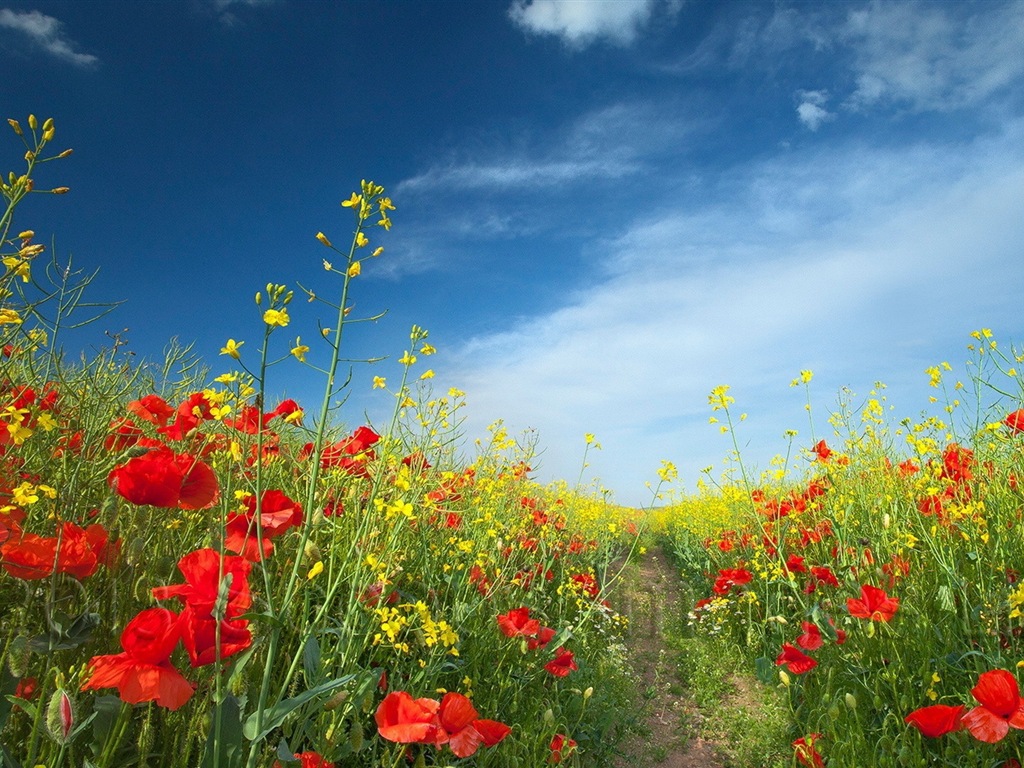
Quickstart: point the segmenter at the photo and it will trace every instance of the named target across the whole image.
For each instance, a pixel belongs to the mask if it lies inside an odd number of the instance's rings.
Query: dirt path
[[[679,574],[660,548],[651,550],[642,556],[624,583],[624,612],[629,616],[630,626],[627,643],[634,668],[637,672],[641,698],[646,694],[645,721],[650,733],[625,749],[627,756],[616,763],[616,768],[723,768],[724,764],[716,754],[713,746],[696,735],[701,715],[680,684],[677,672],[677,655],[667,646],[666,637],[681,620],[682,589]]]

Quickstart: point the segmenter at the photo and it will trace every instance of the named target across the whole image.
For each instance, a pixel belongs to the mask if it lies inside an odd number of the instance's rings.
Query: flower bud
[[[9,124],[18,136],[22,136],[23,132],[17,120],[11,119],[9,117],[8,122]]]
[[[46,721],[48,733],[57,743],[62,745],[68,742],[74,725],[75,715],[72,699],[63,688],[57,688],[51,697],[46,714]]]
[[[31,130],[35,131],[38,125],[37,120],[33,113],[28,116],[28,124]]]
[[[73,149],[68,148],[57,155],[57,158],[65,158],[69,156],[73,153]]]
[[[316,239],[324,245],[328,247],[332,247],[331,241],[321,232],[316,233]]]
[[[52,194],[62,195],[68,193],[71,188],[64,186],[61,187],[53,188],[51,191]]]

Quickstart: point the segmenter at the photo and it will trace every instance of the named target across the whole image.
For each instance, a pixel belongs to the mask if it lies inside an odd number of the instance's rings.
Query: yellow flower
[[[386,378],[379,376],[373,376],[373,387],[374,389],[386,387]]]
[[[299,362],[305,362],[305,355],[310,349],[308,346],[301,344],[301,338],[297,336],[295,346],[289,351]]]
[[[309,571],[307,575],[307,579],[311,580],[324,571],[324,565],[322,561],[318,560],[312,567]]]
[[[429,369],[419,376],[420,380],[425,380],[433,378],[435,375],[433,370]]]
[[[30,281],[30,265],[29,261],[21,259],[13,255],[3,258],[2,262],[7,269],[9,274],[13,276],[20,277],[25,284]]]
[[[349,267],[347,271],[348,277],[353,278],[361,274],[361,262],[355,260]]]
[[[364,247],[369,243],[369,239],[365,236],[364,232],[359,231],[356,236],[356,243],[357,247]]]
[[[429,344],[424,343],[420,349],[420,353],[426,356],[436,353],[436,348]]]
[[[379,246],[372,252],[371,257],[379,257],[384,251],[384,250],[383,246]]]
[[[21,324],[23,321],[18,312],[12,309],[6,308],[0,310],[0,325],[5,324]]]
[[[239,348],[246,342],[237,342],[233,339],[229,339],[225,345],[220,349],[220,354],[228,356],[239,360],[240,356]]]
[[[416,356],[409,353],[410,352],[405,352],[398,362],[404,366],[410,366],[416,363]]]
[[[318,232],[315,237],[319,242],[328,247],[332,247],[332,244],[328,238],[322,232]]]
[[[263,321],[270,326],[284,327],[288,325],[290,319],[285,308],[279,310],[271,309],[266,310],[263,315]]]
[[[344,207],[353,207],[359,205],[362,200],[362,196],[354,192],[353,192],[348,200],[342,202],[341,205]]]

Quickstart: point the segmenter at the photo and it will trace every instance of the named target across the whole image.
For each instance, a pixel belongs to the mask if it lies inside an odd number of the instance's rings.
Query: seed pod
[[[362,748],[364,744],[364,736],[361,724],[354,721],[351,727],[349,741],[354,752],[359,752]]]

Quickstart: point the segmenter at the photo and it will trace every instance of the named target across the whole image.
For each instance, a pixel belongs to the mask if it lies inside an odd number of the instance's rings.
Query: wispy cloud
[[[509,9],[509,16],[519,26],[533,34],[558,36],[570,47],[578,49],[600,40],[604,40],[623,46],[632,44],[651,20],[657,9],[663,10],[667,16],[674,15],[682,4],[675,0],[614,0],[610,2],[595,2],[591,0],[515,0]]]
[[[239,22],[239,18],[237,14],[237,9],[267,7],[275,4],[279,0],[206,0],[209,6],[219,19],[226,26],[233,26]]]
[[[874,2],[851,13],[838,36],[854,53],[855,89],[847,102],[856,109],[891,103],[915,111],[956,109],[971,106],[1020,80],[1024,72],[1024,2],[1016,1],[1003,3],[983,3],[962,8],[925,2],[903,3]]]
[[[662,457],[677,461],[691,481],[701,467],[719,462],[730,446],[708,423],[707,393],[722,382],[733,385],[739,411],[751,413],[739,432],[751,459],[763,468],[773,452],[784,451],[783,430],[807,428],[799,393],[789,394],[787,384],[802,368],[815,370],[818,405],[829,404],[838,388],[848,385],[864,396],[878,378],[892,386],[892,398],[905,398],[938,354],[944,360],[974,326],[1013,327],[1016,299],[1007,276],[1015,272],[1024,226],[1015,203],[1024,193],[1024,125],[1016,124],[1002,137],[954,147],[927,144],[891,151],[852,144],[780,157],[727,173],[702,204],[690,199],[667,199],[660,209],[637,217],[606,247],[602,260],[606,278],[574,294],[556,311],[524,321],[499,334],[479,336],[466,344],[442,377],[469,392],[471,430],[500,415],[515,429],[540,429],[545,477],[576,477],[584,432],[597,432],[605,451],[591,458],[595,472],[634,503]],[[917,413],[922,401],[901,399],[902,414]],[[818,413],[818,430],[830,434],[824,415]]]
[[[443,189],[474,190],[505,190],[555,187],[601,180],[615,180],[642,170],[641,159],[656,153],[658,149],[676,143],[701,126],[697,119],[681,120],[667,118],[665,110],[638,103],[619,103],[592,111],[557,131],[557,136],[548,135],[531,142],[529,138],[516,137],[517,149],[495,149],[487,159],[453,159],[433,166],[399,184],[398,192],[411,193]]]
[[[7,9],[0,9],[0,27],[11,29],[21,33],[27,37],[33,45],[41,49],[50,55],[79,67],[89,67],[98,63],[99,59],[94,55],[76,51],[74,43],[64,35],[62,23],[57,19],[37,11],[18,12]]]

